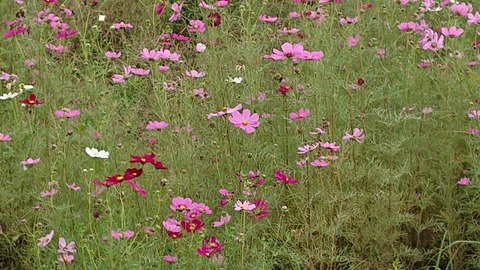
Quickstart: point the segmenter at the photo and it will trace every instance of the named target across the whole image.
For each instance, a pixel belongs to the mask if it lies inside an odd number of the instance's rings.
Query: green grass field
[[[304,1],[280,0],[181,1],[51,0],[5,0],[0,2],[1,33],[0,44],[0,203],[0,269],[269,269],[273,270],[306,269],[480,269],[480,93],[479,86],[480,6],[478,2],[385,0]]]

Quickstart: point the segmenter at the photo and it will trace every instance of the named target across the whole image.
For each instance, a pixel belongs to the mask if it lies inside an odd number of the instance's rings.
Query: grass
[[[54,39],[57,31],[32,19],[47,5],[41,1],[29,1],[24,5],[2,0],[0,20],[12,20],[21,8],[29,32],[0,40],[0,71],[18,75],[18,79],[0,80],[0,95],[19,90],[22,84],[34,86],[11,99],[0,100],[0,133],[11,136],[11,141],[0,141],[0,169],[3,181],[0,198],[0,268],[7,269],[330,269],[480,269],[478,193],[480,136],[468,133],[469,128],[479,129],[480,117],[467,117],[479,108],[478,66],[466,64],[479,59],[472,45],[477,39],[478,25],[467,25],[468,18],[455,15],[446,7],[439,11],[418,12],[421,2],[402,5],[393,1],[372,0],[373,7],[361,11],[358,0],[334,4],[296,4],[289,1],[232,1],[226,6],[215,10],[223,18],[219,27],[206,26],[206,32],[188,32],[189,20],[207,20],[211,11],[199,7],[197,1],[185,1],[179,21],[169,22],[172,11],[168,2],[162,15],[155,14],[157,2],[149,0],[135,2],[106,0],[93,5],[93,1],[64,1],[65,7],[75,12],[67,18],[58,3],[49,5],[50,10],[79,33],[64,39]],[[183,238],[172,239],[162,224],[167,219],[185,220],[182,213],[169,207],[177,196],[210,206],[212,213],[199,216],[206,226],[191,234],[182,228]],[[456,25],[466,30],[459,38],[446,38],[444,48],[434,51],[421,49],[417,33],[399,31],[398,22],[416,21],[415,12],[434,29]],[[249,134],[231,124],[228,116],[207,118],[208,114],[239,104],[261,116],[258,127]],[[270,60],[262,58],[286,42],[303,44],[306,51],[323,51],[324,57],[317,61]],[[181,54],[180,61],[146,60],[139,56],[143,48],[160,49],[163,45],[161,35],[174,32],[190,37],[186,42],[173,41],[169,51]],[[143,198],[125,181],[99,192],[94,180],[103,181],[130,168],[143,168],[143,174],[134,180],[147,192]],[[268,217],[252,220],[253,212],[233,210],[237,200],[253,202],[259,198],[268,203]],[[152,154],[169,169],[160,171],[150,165],[130,164],[131,155]],[[122,65],[151,70],[147,76],[128,76],[125,84],[112,82],[112,74],[124,74]],[[215,236],[222,245],[209,259],[197,253],[204,240]],[[76,242],[71,263],[59,262],[58,241]],[[341,149],[335,152],[321,146],[300,156],[296,148],[317,142],[335,142]],[[319,22],[306,18],[291,19],[288,15],[291,11],[302,13],[322,7],[324,14]],[[309,162],[327,155],[339,157],[324,168],[311,166]],[[82,110],[79,117],[59,118],[53,113],[64,108]],[[92,158],[85,151],[86,146],[110,152],[108,159]],[[18,103],[32,93],[45,103],[29,107]],[[311,115],[298,122],[288,116],[302,108],[309,109]],[[347,131],[350,135],[355,127],[363,130],[364,139],[341,140]],[[286,184],[274,177],[277,169],[300,183]],[[148,121],[167,121],[166,129],[146,130]],[[48,43],[67,46],[70,51],[59,54],[45,48]],[[282,27],[298,28],[304,36],[278,34]],[[186,70],[206,71],[204,78],[193,79],[184,75]],[[278,16],[281,24],[260,22],[259,15]],[[113,238],[112,231],[134,231],[134,237]],[[231,221],[216,229],[212,223],[229,213]],[[133,29],[111,29],[111,25],[122,21],[133,24]],[[358,23],[339,25],[339,18],[359,16]],[[54,230],[51,243],[39,247],[39,239]],[[359,34],[361,38],[356,46],[347,47],[347,39]],[[41,158],[40,163],[24,166],[19,163],[28,158]],[[123,52],[118,60],[105,57],[105,51]],[[416,66],[422,59],[435,60],[428,69]],[[192,95],[195,88],[209,93],[207,98]],[[208,47],[202,54],[194,50],[199,41]],[[59,192],[51,196],[39,195],[53,187]],[[178,257],[174,264],[163,260],[166,254]],[[284,95],[277,91],[286,84],[293,89]],[[322,135],[308,134],[320,126],[326,133]],[[223,188],[236,193],[224,197],[218,193]],[[228,82],[228,77],[242,77],[240,84]],[[456,184],[463,176],[472,181],[467,185]],[[158,65],[169,65],[169,72],[159,72]],[[309,159],[303,167],[295,164],[308,155]],[[67,188],[66,183],[81,187],[77,192]],[[31,68],[24,64],[26,58],[36,61]],[[222,208],[219,203],[222,198],[232,200]],[[106,15],[105,22],[98,21],[99,15]],[[176,85],[175,90],[167,89],[166,84]],[[260,174],[250,178],[249,170]],[[480,7],[474,3],[472,14]],[[264,184],[254,185],[262,177]]]

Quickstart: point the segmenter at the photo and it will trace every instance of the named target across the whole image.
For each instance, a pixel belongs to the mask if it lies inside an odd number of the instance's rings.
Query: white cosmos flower
[[[4,100],[14,98],[20,94],[16,92],[10,92],[8,93],[4,93],[4,94],[0,96],[0,100]]]
[[[102,22],[105,21],[105,17],[107,16],[104,15],[99,15],[98,21]]]
[[[224,80],[232,83],[240,84],[243,80],[243,78],[241,77],[237,77],[231,78],[233,77],[228,77],[228,79]]]
[[[108,152],[104,150],[99,150],[95,148],[92,148],[86,147],[85,151],[90,157],[99,158],[105,158],[103,159],[109,158],[109,152]]]

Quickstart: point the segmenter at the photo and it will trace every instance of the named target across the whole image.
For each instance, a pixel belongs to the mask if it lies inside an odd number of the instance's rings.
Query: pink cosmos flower
[[[273,17],[266,15],[261,15],[260,17],[259,15],[259,20],[263,22],[274,22],[278,20],[278,17]]]
[[[160,52],[156,50],[149,50],[146,48],[144,48],[141,52],[141,57],[148,60],[153,59],[151,60],[156,60],[160,59]]]
[[[205,24],[200,20],[190,20],[188,28],[189,33],[190,32],[205,32],[206,28],[205,29]]]
[[[123,75],[117,74],[113,74],[111,78],[112,81],[117,83],[126,84],[125,76]]]
[[[474,136],[480,133],[480,130],[475,128],[470,127],[470,128],[467,129],[467,131],[470,135],[474,135]]]
[[[167,59],[173,62],[178,61],[181,55],[175,52],[171,52],[167,49],[161,49],[159,52],[159,54],[160,58],[165,59]]]
[[[460,28],[455,27],[457,26],[453,26],[448,28],[444,27],[440,28],[439,31],[441,34],[447,37],[452,37],[450,38],[458,37],[464,33],[464,29]]]
[[[470,179],[466,177],[461,177],[463,178],[460,178],[457,182],[458,185],[463,186],[469,185],[471,181]]]
[[[281,46],[282,50],[282,51],[279,50],[274,48],[273,50],[273,54],[269,56],[274,60],[283,60],[289,58],[300,58],[302,54],[304,51],[303,45],[300,43],[293,44],[289,43],[285,43]]]
[[[182,212],[190,208],[193,203],[192,199],[190,198],[176,197],[172,199],[172,203],[170,206],[170,208],[174,211],[178,211]]]
[[[202,53],[206,50],[206,45],[202,43],[198,43],[196,46],[196,51]]]
[[[361,38],[362,37],[358,34],[357,33],[354,37],[352,36],[348,37],[347,40],[347,44],[349,47],[353,47],[357,45]]]
[[[116,29],[120,29],[124,28],[125,29],[130,29],[134,27],[129,23],[121,22],[119,23],[115,23],[111,26]]]
[[[0,134],[0,141],[10,141],[11,139],[10,135],[5,134],[1,133]]]
[[[310,115],[310,110],[308,109],[304,109],[302,108],[297,111],[299,112],[291,112],[289,115],[290,119],[297,121],[301,121],[302,120]]]
[[[53,238],[54,234],[54,230],[51,230],[51,232],[45,236],[40,238],[41,239],[38,239],[39,241],[37,245],[40,247],[44,247],[48,245],[51,241]]]
[[[162,222],[163,227],[168,231],[170,232],[174,232],[179,233],[181,230],[180,222],[175,219],[170,218]]]
[[[255,204],[251,203],[247,201],[241,202],[243,201],[238,200],[235,205],[235,206],[234,210],[237,211],[242,211],[242,210],[246,211],[250,211],[256,208]]]
[[[135,75],[140,76],[145,76],[149,74],[150,73],[150,69],[135,68],[131,67],[130,68],[130,72]]]
[[[317,142],[310,145],[311,144],[306,144],[303,146],[297,148],[297,153],[300,154],[305,154],[314,150],[319,146],[319,143]]]
[[[425,35],[419,42],[421,48],[425,50],[438,51],[444,47],[444,36],[437,33],[430,29],[426,29],[428,30],[425,30]]]
[[[463,17],[467,17],[473,10],[473,6],[471,4],[467,3],[461,3],[457,4],[452,4],[454,5],[450,6],[450,10],[455,14]]]
[[[357,23],[359,18],[357,17],[359,16],[357,16],[353,18],[349,17],[340,18],[339,23],[341,25],[349,24],[353,24]]]
[[[70,184],[66,183],[66,186],[70,189],[74,191],[76,191],[80,190],[80,187],[78,186],[74,183]]]
[[[315,51],[311,52],[307,51],[305,51],[301,54],[300,58],[304,60],[318,60],[322,59],[324,55],[322,51]]]
[[[364,138],[365,136],[362,129],[356,128],[354,128],[353,134],[350,134],[346,132],[342,139],[343,140],[347,140],[354,139],[358,142],[361,142]]]
[[[205,76],[207,74],[204,72],[199,72],[195,70],[188,70],[187,69],[186,74],[188,77],[196,78],[200,78]]]
[[[167,72],[171,69],[170,68],[169,66],[162,65],[161,64],[158,68],[160,72]]]
[[[419,63],[416,65],[420,68],[427,68],[431,66],[431,65],[434,61],[434,59],[422,59],[420,63]]]
[[[429,107],[425,107],[422,111],[423,114],[428,114],[433,112],[433,108]]]
[[[231,114],[235,111],[238,111],[242,109],[242,104],[237,104],[234,108],[224,107],[223,106],[222,110],[216,113],[210,113],[207,115],[207,119],[214,117],[222,116],[227,114]]]
[[[203,203],[197,203],[193,202],[188,208],[188,209],[193,210],[198,210],[200,213],[205,214],[211,214],[212,212],[212,211],[208,206]]]
[[[229,121],[237,127],[243,130],[247,133],[252,133],[256,130],[254,129],[259,126],[259,116],[257,113],[251,114],[250,110],[248,109],[244,109],[241,114],[237,111],[235,111],[230,115],[229,120]]]
[[[300,30],[296,28],[293,28],[289,29],[286,27],[282,27],[284,28],[277,31],[278,33],[287,34],[295,34],[299,32]]]
[[[174,12],[169,19],[170,22],[173,22],[179,19],[181,15],[182,5],[183,4],[173,3],[171,6],[171,8],[173,11]]]
[[[74,247],[75,247],[75,242],[73,242],[73,241],[67,244],[65,238],[61,237],[60,236],[58,243],[58,248],[57,252],[60,254],[76,253],[77,252]]]
[[[29,158],[20,162],[23,165],[31,165],[36,164],[40,162],[40,158],[32,159],[33,158]]]
[[[53,113],[58,117],[62,117],[71,118],[79,116],[81,112],[79,111],[81,110],[72,110],[68,108],[64,108],[61,110],[57,110]]]
[[[227,223],[231,220],[231,216],[227,213],[225,216],[221,216],[219,221],[214,221],[213,226],[213,227],[217,228],[222,226]]]
[[[324,148],[328,149],[334,152],[336,152],[340,150],[340,147],[336,145],[336,142],[331,142],[333,143],[327,142],[320,142],[320,146]]]
[[[325,134],[327,133],[321,128],[315,128],[315,130],[311,132],[309,132],[310,135],[314,135]]]
[[[40,196],[43,198],[51,197],[52,196],[58,193],[58,189],[54,188],[50,189],[52,190],[47,190],[40,192]]]
[[[64,263],[70,263],[75,259],[74,255],[70,254],[59,254],[57,260],[59,261],[57,262]]]
[[[480,119],[480,110],[476,110],[474,109],[470,111],[471,112],[467,114],[469,118],[474,119]]]
[[[178,258],[172,255],[165,255],[163,258],[164,261],[167,262],[172,263],[177,262],[178,259],[176,259]]]
[[[317,159],[309,163],[313,166],[316,167],[325,167],[329,165],[330,163],[327,161],[323,159]]]
[[[278,170],[276,171],[275,172],[274,177],[278,180],[283,182],[287,184],[297,184],[300,182],[292,177],[289,177],[281,172],[282,171]]]
[[[58,45],[56,46],[52,44],[46,44],[46,48],[57,53],[57,54],[61,54],[67,52],[68,50],[68,48],[63,46],[64,45]]]
[[[149,121],[149,122],[146,127],[147,130],[150,130],[163,129],[167,127],[168,127],[169,124],[167,122],[163,121]]]
[[[66,30],[62,30],[58,31],[56,35],[53,37],[58,39],[71,37],[76,35],[77,34],[77,30],[75,29],[69,29],[67,28]]]
[[[208,4],[204,1],[202,1],[199,5],[200,7],[210,10],[214,10],[215,8],[215,6],[214,5],[210,5]]]
[[[470,25],[474,24],[476,25],[480,25],[480,14],[479,12],[475,12],[475,14],[471,13],[470,13],[466,16],[468,17],[467,24]]]
[[[123,52],[117,52],[107,51],[106,50],[105,55],[107,58],[111,58],[115,59],[121,57],[122,53]]]

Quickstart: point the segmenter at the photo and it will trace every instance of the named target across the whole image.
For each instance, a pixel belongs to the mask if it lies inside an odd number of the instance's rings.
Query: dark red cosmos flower
[[[45,102],[43,100],[39,100],[37,99],[35,94],[31,94],[30,93],[29,98],[21,100],[19,102],[24,104],[28,106],[32,106],[42,104]]]
[[[136,168],[130,168],[125,171],[123,176],[124,178],[124,180],[130,180],[140,176],[143,174],[143,170],[141,167],[140,169]]]
[[[202,221],[198,219],[195,219],[191,221],[184,221],[186,220],[181,221],[181,226],[188,232],[195,232],[199,230],[205,226],[205,223]]]
[[[130,163],[139,163],[143,164],[155,162],[155,154],[153,153],[149,154],[146,154],[142,156],[139,156],[131,155],[132,160],[130,160]]]
[[[164,166],[162,162],[158,161],[153,161],[155,162],[150,163],[155,166],[156,169],[166,170],[168,168]]]
[[[168,231],[168,236],[171,238],[178,239],[176,238],[181,238],[182,236],[181,232],[174,232]]]
[[[210,26],[218,27],[221,23],[221,18],[220,14],[216,12],[213,12],[208,15],[209,23]]]
[[[268,202],[259,198],[255,200],[254,203],[256,207],[253,211],[252,213],[252,217],[255,222],[261,219],[269,217],[268,216]]]
[[[361,86],[365,83],[364,79],[363,78],[359,78],[357,81],[357,84]]]
[[[158,16],[162,15],[162,14],[164,10],[165,5],[165,1],[163,1],[157,5],[155,9],[157,15],[160,15]]]

